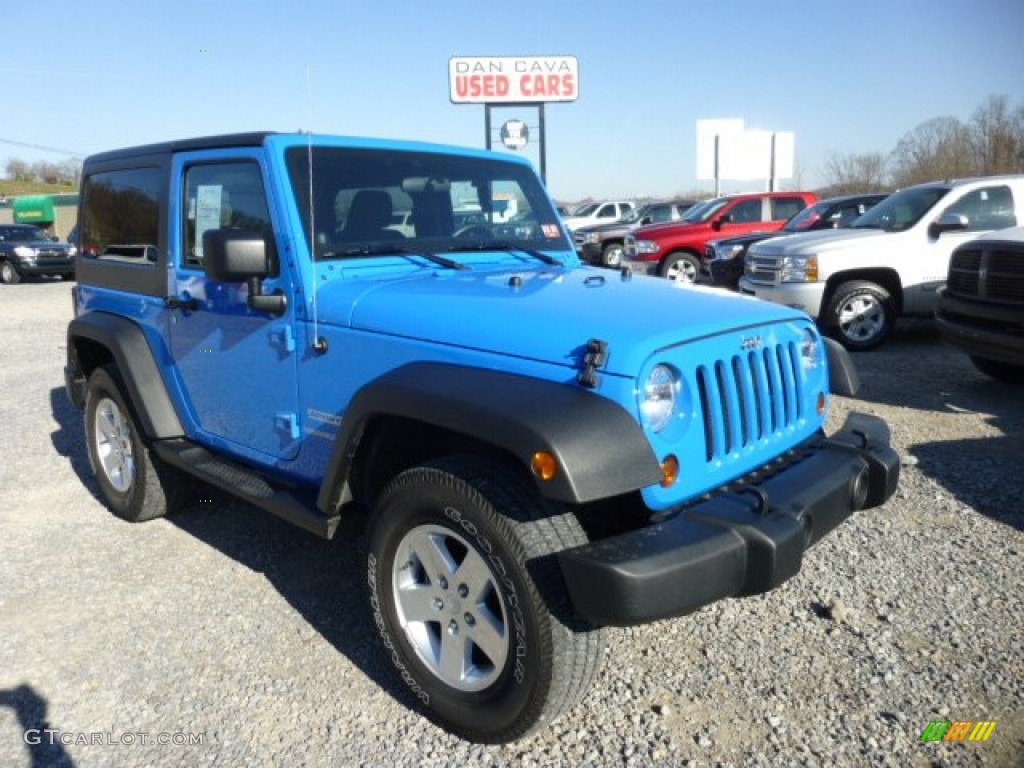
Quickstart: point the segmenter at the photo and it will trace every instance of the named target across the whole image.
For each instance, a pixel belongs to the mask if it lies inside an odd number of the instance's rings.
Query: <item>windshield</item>
[[[631,224],[639,222],[643,217],[649,215],[652,209],[648,206],[643,206],[629,210],[616,224]]]
[[[697,223],[706,221],[729,202],[729,198],[716,198],[696,204],[687,210],[681,221],[683,223]]]
[[[889,232],[903,231],[913,226],[949,192],[949,187],[941,186],[931,186],[922,188],[911,188],[895,193],[876,205],[855,221],[851,228],[880,229]]]
[[[808,229],[815,225],[831,205],[828,203],[818,203],[805,208],[790,218],[781,229],[785,231],[800,231]]]
[[[48,241],[51,239],[46,233],[35,227],[23,226],[0,229],[0,239],[13,242]]]
[[[315,259],[331,259],[418,253],[429,254],[475,250],[570,250],[558,217],[535,173],[528,166],[498,158],[471,157],[452,154],[357,148],[314,147],[312,151],[312,202],[309,178],[310,159],[304,146],[287,149],[286,158],[292,190],[302,215],[306,242],[315,241]],[[311,238],[310,218],[316,233]]]
[[[572,212],[571,217],[583,217],[588,216],[595,212],[598,207],[599,203],[591,203],[589,204],[585,204],[578,207]]]

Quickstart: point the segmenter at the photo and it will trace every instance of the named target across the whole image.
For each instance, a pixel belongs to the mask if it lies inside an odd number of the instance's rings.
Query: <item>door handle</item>
[[[167,296],[164,301],[165,307],[169,309],[180,309],[188,311],[195,311],[199,309],[199,303],[197,299],[193,298],[182,298],[175,296]]]

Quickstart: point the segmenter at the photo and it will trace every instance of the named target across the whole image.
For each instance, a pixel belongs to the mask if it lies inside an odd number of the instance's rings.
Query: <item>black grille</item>
[[[953,294],[971,298],[979,297],[1014,303],[1024,303],[1024,246],[1016,247],[1006,243],[995,243],[988,247],[984,246],[958,249],[952,256],[947,277],[947,289]]]
[[[696,369],[696,378],[705,438],[705,454],[708,461],[724,457],[755,443],[797,422],[802,416],[806,405],[801,396],[801,370],[798,347],[794,342],[746,352]]]

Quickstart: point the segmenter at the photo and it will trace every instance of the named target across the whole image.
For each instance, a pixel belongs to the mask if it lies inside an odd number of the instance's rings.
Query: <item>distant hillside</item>
[[[77,194],[78,188],[64,184],[49,184],[37,182],[27,182],[13,181],[0,179],[0,198],[10,197],[29,194]]]

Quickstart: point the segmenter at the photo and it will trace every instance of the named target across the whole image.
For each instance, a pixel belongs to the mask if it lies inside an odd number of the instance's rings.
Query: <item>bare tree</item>
[[[949,116],[934,118],[923,123],[908,133],[900,140],[890,156],[893,182],[898,188],[924,182],[973,176],[980,172],[973,161],[971,133],[967,126],[955,118]]]
[[[992,96],[975,111],[969,126],[972,147],[978,172],[983,175],[988,175],[1024,172],[1024,106],[1012,111],[1006,95]]]
[[[22,160],[15,158],[10,158],[6,164],[6,172],[8,179],[21,182],[30,181],[32,178],[32,172],[29,164]]]
[[[855,153],[845,154],[834,153],[827,159],[824,174],[825,188],[822,193],[829,196],[879,191],[887,188],[887,169],[885,156],[878,152],[859,154]]]

